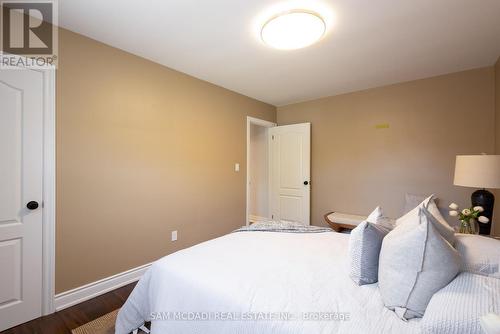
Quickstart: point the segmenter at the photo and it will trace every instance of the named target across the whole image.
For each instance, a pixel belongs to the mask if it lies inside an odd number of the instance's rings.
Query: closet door
[[[44,86],[43,73],[32,70],[9,70],[1,69],[0,74],[0,331],[41,316],[42,296],[42,210],[43,126]]]

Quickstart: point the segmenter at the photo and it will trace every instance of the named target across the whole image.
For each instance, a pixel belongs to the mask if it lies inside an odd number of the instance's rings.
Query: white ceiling
[[[63,27],[193,76],[265,102],[278,106],[297,102],[468,69],[492,65],[500,55],[500,0],[295,0],[282,2],[266,0],[60,0],[59,4],[59,24]],[[268,48],[258,39],[258,26],[269,16],[290,7],[295,7],[318,11],[325,16],[329,29],[326,35],[319,43],[301,50],[283,51]]]

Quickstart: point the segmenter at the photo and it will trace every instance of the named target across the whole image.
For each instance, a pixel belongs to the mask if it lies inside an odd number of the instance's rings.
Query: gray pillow
[[[436,204],[434,199],[434,195],[431,195],[422,202],[419,205],[403,216],[396,220],[396,225],[409,225],[406,227],[414,226],[419,224],[419,219],[415,219],[418,215],[421,208],[427,209],[427,212],[431,214],[434,219],[434,222],[436,222],[435,226],[443,237],[452,245],[456,243],[455,233],[453,229],[447,222],[440,212]]]
[[[461,262],[459,253],[452,245],[454,241],[450,242],[441,235],[442,226],[425,207],[421,207],[418,211],[407,217],[405,223],[399,225],[384,238],[381,249],[379,261],[379,271],[378,275],[380,292],[385,306],[394,311],[401,319],[408,319],[418,317],[422,317],[428,304],[434,293],[442,288],[452,281],[459,271]]]
[[[376,224],[365,221],[361,223],[351,232],[349,244],[350,270],[350,276],[357,285],[371,284],[378,282],[378,277],[379,255],[383,239],[390,230]]]
[[[409,212],[416,207],[420,205],[427,197],[428,196],[415,194],[406,193],[405,196],[405,202],[403,214],[405,214]]]
[[[394,222],[386,217],[381,207],[377,207],[367,218],[364,222],[361,223],[351,232],[349,244],[350,270],[350,276],[356,284],[360,285],[376,283],[378,279],[378,263],[380,250],[384,236],[394,227]]]

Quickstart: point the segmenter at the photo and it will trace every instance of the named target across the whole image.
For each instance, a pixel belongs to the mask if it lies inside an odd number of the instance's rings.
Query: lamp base
[[[471,194],[471,202],[473,206],[479,206],[483,207],[484,211],[480,215],[487,217],[490,221],[487,223],[479,223],[479,233],[483,235],[489,235],[491,231],[494,202],[495,198],[492,193],[484,189],[478,190]]]

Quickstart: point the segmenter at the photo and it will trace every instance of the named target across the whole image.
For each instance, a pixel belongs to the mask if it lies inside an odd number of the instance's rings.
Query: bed
[[[147,321],[152,320],[151,329],[152,334],[187,333],[199,334],[302,333],[429,333],[435,332],[446,333],[480,333],[479,317],[489,312],[500,312],[500,279],[464,273],[455,278],[462,290],[453,289],[432,300],[424,318],[403,321],[391,311],[384,307],[376,284],[358,286],[348,277],[348,258],[347,254],[349,235],[330,231],[315,233],[292,233],[257,231],[243,231],[229,234],[172,254],[156,261],[141,279],[119,313],[116,325],[116,334],[127,334]],[[474,300],[474,296],[479,296],[481,300]],[[447,312],[440,314],[445,307]]]

